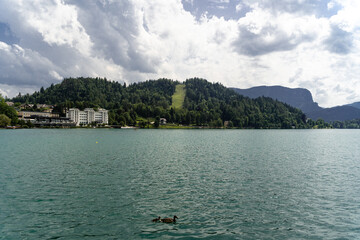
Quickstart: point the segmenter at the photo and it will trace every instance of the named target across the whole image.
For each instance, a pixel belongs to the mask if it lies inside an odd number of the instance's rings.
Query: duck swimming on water
[[[152,220],[152,222],[157,222],[161,221],[160,215],[159,217]]]
[[[176,219],[179,217],[175,216],[172,218],[164,218],[160,220],[161,222],[168,223],[176,223]]]

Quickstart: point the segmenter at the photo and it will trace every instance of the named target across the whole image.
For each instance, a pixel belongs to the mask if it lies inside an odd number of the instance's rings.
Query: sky
[[[328,107],[360,101],[360,13],[360,1],[354,0],[165,0],[0,0],[0,93],[4,96],[12,97],[20,93],[32,93],[44,87],[59,83],[66,77],[105,77],[109,80],[129,83],[161,78],[168,78],[181,81],[194,77],[204,78],[211,82],[221,82],[225,87],[247,88],[264,85],[270,86],[277,85],[293,88],[305,88],[311,91],[314,99],[321,107]]]

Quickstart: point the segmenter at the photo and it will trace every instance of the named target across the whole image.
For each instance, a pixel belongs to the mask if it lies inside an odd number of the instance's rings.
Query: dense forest
[[[330,124],[335,128],[346,129],[360,129],[360,119],[355,119],[353,120],[339,121],[335,121]]]
[[[305,115],[300,110],[270,98],[263,97],[252,99],[240,95],[218,83],[213,84],[203,79],[197,78],[188,79],[183,83],[167,79],[149,80],[145,82],[135,83],[128,86],[118,83],[99,78],[69,78],[63,80],[60,84],[52,85],[46,89],[42,88],[33,94],[19,95],[11,100],[16,103],[29,103],[38,104],[42,103],[56,105],[54,111],[64,115],[68,108],[75,107],[82,109],[88,107],[109,109],[109,125],[144,126],[151,121],[157,122],[160,118],[166,118],[168,123],[207,127],[222,127],[251,128],[289,128],[330,127],[322,121],[316,122],[307,120]],[[185,97],[181,108],[172,108],[172,97],[178,84],[185,84]]]
[[[228,121],[230,127],[251,128],[292,128],[290,127],[302,128],[306,128],[306,116],[299,110],[269,98],[260,97],[254,100],[237,94],[232,90],[225,87],[218,83],[214,84],[210,83],[203,79],[196,79],[190,79],[185,82],[186,88],[186,95],[184,103],[184,107],[189,111],[191,117],[193,114],[197,124],[205,124],[210,123],[220,126],[222,122]]]
[[[18,123],[18,120],[17,111],[13,108],[9,106],[5,103],[5,99],[0,95],[0,127],[5,127],[9,125],[14,125]]]

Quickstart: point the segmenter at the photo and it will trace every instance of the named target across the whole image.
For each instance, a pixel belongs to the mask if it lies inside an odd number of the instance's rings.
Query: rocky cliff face
[[[262,96],[269,97],[288,104],[291,106],[301,109],[308,117],[314,120],[321,118],[326,122],[337,121],[342,121],[356,119],[360,119],[360,102],[355,103],[343,106],[339,106],[330,108],[323,108],[319,107],[317,103],[313,101],[312,95],[310,91],[306,89],[302,88],[297,88],[293,89],[285,87],[279,86],[259,86],[254,88],[244,89],[232,88],[233,90],[242,95],[252,98],[256,98]]]
[[[247,96],[251,98],[256,98],[262,96],[269,97],[288,104],[294,107],[301,109],[305,113],[307,113],[321,110],[317,103],[313,101],[312,95],[309,90],[302,88],[297,88],[293,89],[280,86],[258,86],[260,87],[255,87],[247,89],[241,89],[233,88],[236,92],[242,95]]]

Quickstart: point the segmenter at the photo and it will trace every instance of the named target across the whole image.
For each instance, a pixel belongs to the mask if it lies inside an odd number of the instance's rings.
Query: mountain
[[[285,87],[279,86],[260,86],[247,89],[243,89],[231,88],[239,94],[253,98],[255,98],[263,96],[272,98],[288,104],[291,106],[301,109],[310,119],[316,120],[320,118],[327,122],[340,121],[350,120],[355,119],[360,119],[360,102],[351,104],[351,105],[340,106],[329,108],[323,108],[319,107],[317,103],[313,101],[313,99],[310,91],[306,89],[301,88],[297,88],[293,89]]]
[[[251,98],[255,98],[263,96],[265,97],[269,97],[288,104],[294,107],[301,109],[305,113],[313,112],[321,110],[317,103],[313,101],[312,95],[309,90],[302,88],[297,88],[293,89],[280,86],[260,86],[247,89],[241,89],[233,88],[236,92],[242,95],[247,96]]]
[[[184,105],[189,111],[196,111],[200,113],[200,118],[206,118],[206,113],[204,116],[202,113],[207,112],[216,116],[218,120],[231,121],[235,126],[240,127],[265,128],[289,128],[294,127],[301,128],[305,127],[305,116],[300,110],[270,98],[263,97],[255,99],[244,97],[225,87],[218,83],[212,84],[203,79],[193,78],[194,79],[189,79],[185,82],[186,90],[186,95]]]
[[[316,119],[320,118],[327,122],[339,121],[343,121],[356,119],[360,119],[360,109],[354,107],[348,106],[336,106],[338,107],[326,108],[325,108],[315,112],[308,113],[308,116],[312,118],[312,119]]]
[[[109,110],[109,123],[116,125],[136,125],[145,126],[142,124],[161,118],[166,118],[168,123],[210,127],[222,127],[224,124],[231,127],[248,128],[309,128],[304,114],[298,109],[270,98],[262,97],[253,99],[239,95],[232,90],[217,83],[213,84],[204,79],[196,78],[188,79],[183,83],[167,79],[151,80],[132,84],[128,86],[119,83],[97,78],[69,78],[46,89],[43,88],[31,95],[20,96],[13,98],[13,102],[24,102],[37,104],[42,103],[57,105],[55,110],[63,114],[68,108],[75,107],[82,109],[88,107],[101,107]],[[172,97],[180,83],[184,92],[183,102],[179,104],[180,108],[172,108]]]
[[[349,106],[354,107],[360,109],[360,102],[357,102],[350,104],[344,106]]]

